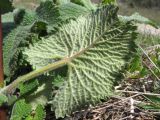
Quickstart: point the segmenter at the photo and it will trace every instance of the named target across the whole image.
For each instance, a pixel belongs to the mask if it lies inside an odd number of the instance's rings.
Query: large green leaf
[[[5,75],[9,76],[9,77],[13,75],[14,75],[15,71],[17,70],[19,66],[18,65],[19,53],[21,52],[21,48],[23,48],[19,46],[24,45],[24,43],[29,43],[26,40],[29,35],[30,35],[29,30],[29,26],[25,27],[22,27],[20,26],[16,28],[11,31],[4,39],[4,44],[3,49],[4,53],[3,55],[4,65],[4,69]]]
[[[41,68],[46,65],[50,64],[54,65],[54,62],[58,61],[62,61],[60,66],[64,65],[68,65],[68,71],[67,78],[64,85],[60,88],[55,97],[53,101],[53,108],[55,108],[56,116],[59,117],[64,117],[67,113],[67,115],[78,108],[84,106],[94,103],[98,102],[102,99],[112,95],[112,89],[114,81],[122,66],[124,66],[130,55],[132,51],[134,46],[134,42],[133,42],[135,34],[134,33],[135,27],[130,23],[124,23],[119,21],[117,17],[117,8],[111,5],[109,5],[88,16],[80,17],[75,21],[71,21],[68,25],[63,25],[57,33],[47,38],[43,38],[42,42],[39,42],[32,46],[23,53],[28,56],[28,61],[37,69]]]
[[[31,31],[30,31],[32,23],[33,23],[36,17],[35,12],[33,11],[24,11],[24,13],[25,14],[21,14],[23,11],[24,10],[19,10],[21,11],[15,11],[14,13],[14,17],[15,21],[19,20],[18,21],[20,25],[18,26],[17,26],[13,23],[12,24],[14,25],[14,29],[10,27],[8,27],[9,22],[11,21],[13,22],[13,14],[7,14],[2,16],[3,18],[3,27],[6,32],[3,41],[4,45],[3,46],[3,52],[4,68],[4,72],[6,76],[11,77],[15,74],[16,70],[18,70],[18,68],[20,68],[22,61],[20,61],[21,56],[20,54],[24,47],[26,47],[31,41],[30,42],[28,38],[31,36]],[[7,18],[9,18],[10,16],[11,20]]]

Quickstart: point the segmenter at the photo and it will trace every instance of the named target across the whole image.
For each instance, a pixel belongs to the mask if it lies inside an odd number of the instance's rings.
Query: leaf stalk
[[[0,94],[7,94],[5,95],[12,93],[12,92],[19,84],[30,80],[43,74],[49,72],[58,68],[66,65],[72,58],[71,57],[69,58],[65,58],[63,59],[48,65],[41,68],[37,70],[31,72],[25,75],[19,77],[10,84],[9,85],[5,87],[0,90]]]

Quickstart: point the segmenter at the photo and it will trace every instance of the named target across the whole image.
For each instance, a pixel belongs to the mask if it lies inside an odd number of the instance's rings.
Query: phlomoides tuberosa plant
[[[5,74],[9,79],[7,85],[0,90],[0,101],[1,105],[5,104],[10,105],[14,103],[11,115],[11,119],[14,120],[23,118],[27,119],[31,118],[30,114],[33,108],[37,114],[37,118],[40,114],[41,117],[34,120],[41,120],[45,115],[44,108],[47,104],[51,104],[51,108],[55,111],[57,118],[69,115],[74,111],[85,107],[91,104],[95,104],[113,95],[113,85],[118,80],[117,78],[120,74],[120,72],[127,62],[135,49],[134,39],[137,37],[135,32],[136,28],[130,21],[126,22],[120,21],[117,16],[117,7],[110,3],[112,1],[104,2],[100,5],[98,7],[89,0],[79,0],[79,2],[71,0],[55,2],[48,0],[41,3],[40,7],[38,7],[36,11],[20,10],[15,14],[15,18],[20,16],[21,19],[16,26],[5,38],[4,52],[7,53],[8,50],[10,52],[14,49],[15,53],[11,57],[3,56],[6,61],[5,65]],[[21,73],[17,75],[19,71],[26,69],[30,72],[24,75]],[[8,48],[7,44],[11,44],[8,42],[12,36],[12,45]],[[53,90],[53,86],[57,86],[58,90]],[[23,110],[19,110],[19,106],[23,106]],[[13,44],[17,46],[15,50],[13,46]],[[22,67],[14,67],[20,65]],[[40,95],[39,91],[43,91]],[[37,111],[41,111],[39,115]],[[57,68],[60,73],[57,73]],[[30,96],[25,97],[26,94]],[[40,99],[38,102],[36,98]],[[26,103],[24,99],[29,102]],[[12,65],[10,63],[14,61]],[[18,95],[16,94],[18,89]],[[46,97],[48,94],[50,97]],[[45,92],[45,94],[41,95]],[[34,93],[34,95],[30,93]]]

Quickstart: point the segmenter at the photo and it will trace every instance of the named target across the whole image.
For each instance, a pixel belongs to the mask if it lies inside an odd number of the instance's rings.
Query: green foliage
[[[30,104],[26,103],[24,99],[17,101],[14,105],[12,111],[10,120],[44,120],[46,115],[44,108],[42,105],[38,105],[35,110],[33,110]]]
[[[139,34],[137,40],[136,38],[136,43],[142,45],[143,45],[144,48],[148,48],[147,47],[156,45],[160,44],[160,36],[156,36],[148,34]]]
[[[29,115],[25,120],[44,120],[46,115],[45,110],[44,112],[44,107],[40,105],[38,105],[36,109],[33,113],[33,115]]]
[[[96,6],[90,1],[92,0],[71,0],[71,2],[81,5],[85,7],[90,10],[96,10]]]
[[[10,30],[7,30],[11,28],[4,24],[8,24],[9,20],[5,18],[12,18],[10,21],[12,21],[13,26],[15,27],[13,28],[12,26],[13,30],[12,28],[9,33],[6,32],[3,41],[4,45],[3,48],[3,52],[4,68],[4,72],[6,76],[11,77],[12,77],[19,68],[22,67],[23,61],[21,55],[21,53],[23,49],[23,47],[27,47],[26,46],[33,41],[29,41],[30,35],[31,37],[31,33],[30,31],[31,25],[34,21],[35,16],[33,10],[32,12],[28,11],[21,10],[17,10],[13,13],[15,14],[9,14],[2,16],[3,18],[2,18],[4,26],[4,31],[8,31]],[[16,26],[16,24],[14,22],[14,21],[17,23],[22,24],[18,26]],[[14,20],[13,22],[13,17],[14,15]],[[7,16],[9,17],[6,17]]]
[[[142,103],[137,106],[139,106],[146,110],[156,110],[157,111],[158,110],[159,112],[160,108],[160,97],[156,96],[146,96],[146,98],[148,102],[146,103]]]
[[[142,57],[142,54],[138,49],[137,52],[132,58],[130,63],[129,63],[127,68],[126,71],[127,72],[126,77],[129,78],[133,79],[142,78],[146,76],[146,74],[147,76],[149,72],[148,72],[147,68],[143,65],[142,60],[143,62],[141,55]]]
[[[160,97],[154,96],[146,96],[146,97],[150,102],[160,104]]]
[[[8,102],[8,100],[7,96],[6,96],[2,94],[0,94],[0,106],[4,105],[3,104]]]
[[[52,90],[53,86],[52,84],[53,78],[54,76],[51,77],[51,75],[49,76],[40,76],[42,77],[37,79],[39,79],[39,84],[38,88],[29,95],[26,97],[26,101],[27,100],[29,104],[31,104],[33,108],[35,108],[39,105],[45,106],[49,103],[47,102],[50,101],[52,96]]]
[[[17,69],[19,69],[21,63],[19,63],[19,56],[21,52],[22,48],[23,49],[21,45],[26,44],[24,43],[28,44],[28,42],[26,40],[29,34],[29,30],[27,26],[26,28],[21,27],[17,27],[19,28],[15,28],[11,33],[10,32],[8,36],[4,38],[5,42],[4,41],[5,46],[3,47],[4,55],[3,53],[4,63],[4,69],[5,75],[7,75],[9,77],[13,76],[15,73]]]
[[[155,47],[155,53],[153,54],[149,54],[150,57],[152,61],[156,64],[159,69],[160,67],[160,45],[158,48],[158,45],[156,49]],[[159,70],[159,72],[160,72],[160,71]]]
[[[25,83],[21,83],[18,87],[18,88],[20,92],[20,94],[21,96],[26,94],[26,93],[30,92],[38,87],[39,84],[37,80],[33,80]]]
[[[5,33],[7,36],[4,37],[4,45],[3,49],[4,53],[3,55],[4,63],[4,71],[6,76],[11,77],[13,76],[16,77],[15,75],[18,70],[26,66],[27,63],[25,61],[21,56],[23,49],[34,42],[38,41],[38,39],[34,37],[32,41],[31,37],[36,36],[32,33],[36,33],[44,35],[45,32],[48,27],[49,32],[50,31],[54,30],[54,28],[58,28],[58,25],[66,22],[71,19],[75,19],[80,15],[89,13],[90,11],[85,8],[85,7],[69,2],[65,4],[57,5],[56,5],[51,1],[47,0],[47,1],[41,3],[40,7],[38,7],[36,11],[33,11],[21,9],[16,9],[13,14],[3,16],[6,17],[4,16],[8,16],[8,18],[12,18],[12,23],[13,21],[13,15],[14,17],[14,22],[19,25],[11,31],[8,35],[7,34],[8,29],[11,27],[5,26],[4,27],[4,31],[6,31],[6,33]],[[3,24],[7,24],[9,20],[7,19],[3,19]],[[12,24],[16,26],[14,23]]]
[[[12,111],[10,120],[21,120],[28,116],[30,114],[32,110],[31,105],[27,104],[24,99],[17,101],[14,105]]]
[[[64,85],[57,93],[52,103],[56,113],[56,117],[64,117],[67,113],[67,115],[78,108],[90,104],[94,104],[104,98],[109,97],[112,93],[112,87],[115,79],[116,73],[118,76],[121,67],[125,65],[127,58],[129,58],[134,46],[133,40],[135,35],[133,31],[137,28],[130,23],[124,23],[119,21],[117,17],[117,8],[111,5],[106,7],[99,10],[95,13],[85,17],[80,17],[75,21],[70,21],[70,23],[63,25],[57,33],[46,38],[42,38],[42,41],[35,44],[25,51],[24,54],[28,56],[28,61],[37,69],[41,68],[49,64],[56,64],[56,61],[61,59],[65,61],[64,63],[68,66],[67,80],[66,80]]]
[[[27,27],[20,27],[22,26],[18,27],[12,30],[4,39],[3,55],[4,65],[4,71],[5,75],[7,75],[9,77],[13,76],[15,72],[20,66],[18,62],[19,62],[19,55],[22,49],[22,48],[21,44],[22,45],[26,43],[27,44],[28,42],[26,40],[30,33],[29,32],[29,28]]]
[[[47,24],[48,22],[49,31],[52,30],[54,30],[54,28],[57,28],[60,24],[65,23],[69,20],[72,19],[76,19],[78,16],[86,14],[91,11],[86,8],[77,4],[70,2],[66,2],[62,4],[58,5],[54,4],[53,2],[48,0],[49,1],[42,2],[40,6],[39,6],[36,11],[37,13],[37,17],[38,15],[39,19],[45,21]]]
[[[157,28],[158,25],[156,25],[158,24],[153,21],[143,16],[138,13],[135,13],[130,16],[123,16],[119,15],[120,20],[125,21],[134,21],[136,23],[148,24],[153,26]]]
[[[14,22],[13,16],[13,12],[8,12],[10,13],[3,14],[2,17],[2,21],[3,23],[7,23]]]
[[[98,7],[89,0],[44,0],[37,9],[36,11],[31,11],[22,9],[18,9],[11,13],[11,19],[6,17],[3,22],[5,30],[6,28],[5,23],[12,22],[14,26],[11,31],[6,30],[4,38],[4,65],[5,75],[13,80],[17,77],[19,77],[8,86],[1,90],[0,91],[8,96],[0,96],[0,104],[7,102],[9,105],[16,101],[13,107],[11,115],[11,120],[44,120],[46,115],[44,108],[47,104],[51,104],[52,108],[55,112],[57,118],[62,117],[91,104],[93,105],[102,100],[113,95],[113,86],[116,81],[120,71],[135,50],[135,45],[133,41],[136,36],[135,32],[136,28],[130,21],[124,22],[118,20],[117,13],[117,7],[111,5],[101,8],[101,7],[96,10]],[[135,71],[140,64],[136,61],[135,67],[131,66],[131,71]],[[115,1],[114,0],[104,0],[103,4],[109,4]],[[20,76],[31,71],[32,69],[36,70],[24,76]],[[60,68],[58,70],[52,71],[54,73],[49,73],[47,72],[54,69]],[[39,77],[32,79],[36,72]],[[18,100],[18,99],[22,97],[26,99]],[[57,63],[62,63],[58,65]]]
[[[58,75],[53,81],[52,83],[55,88],[60,88],[64,83],[64,77]]]
[[[27,10],[16,8],[18,9],[15,9],[13,13],[14,13],[14,21],[16,24],[20,24],[22,26],[30,25],[35,21],[37,20],[36,12],[31,10]]]
[[[65,4],[70,2],[70,0],[53,0],[54,3],[58,5],[60,5]]]
[[[22,98],[22,97],[25,98],[25,97],[28,98],[28,95],[32,93],[34,91],[38,89],[38,86],[39,84],[37,80],[31,80],[33,81],[29,81],[24,83],[20,83],[16,88],[16,89],[15,93],[10,95],[4,96],[3,93],[0,97],[2,97],[0,99],[0,103],[7,103],[7,105],[11,105],[17,101],[17,99]]]
[[[102,3],[105,4],[115,4],[116,2],[116,0],[102,0]]]
[[[140,55],[136,55],[132,61],[131,64],[129,71],[132,72],[136,71],[137,70],[141,70],[142,68],[142,63]]]

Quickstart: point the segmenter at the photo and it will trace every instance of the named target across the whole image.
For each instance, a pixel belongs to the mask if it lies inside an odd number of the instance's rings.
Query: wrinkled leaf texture
[[[62,25],[62,26],[56,34],[51,36],[47,38],[42,38],[43,40],[39,42],[32,46],[23,53],[28,56],[28,61],[33,65],[35,69],[38,69],[49,64],[54,64],[54,62],[61,60],[65,61],[64,64],[68,66],[68,71],[67,78],[64,85],[60,88],[55,97],[52,105],[55,110],[56,118],[63,117],[70,114],[77,109],[90,104],[94,104],[107,97],[112,95],[112,87],[117,75],[121,69],[125,64],[134,49],[135,45],[133,41],[136,35],[134,31],[137,28],[129,22],[125,23],[119,21],[117,15],[117,7],[110,5],[98,10],[94,13],[90,15],[79,17],[76,21],[72,21],[66,25]]]
[[[32,22],[33,22],[35,17],[37,16],[30,11],[25,11],[25,12],[24,16],[20,16],[23,17],[22,22],[21,20],[21,25],[16,26],[13,20],[13,14],[10,15],[10,18],[12,18],[11,24],[15,26],[11,28],[12,27],[4,26],[4,30],[8,32],[4,33],[6,34],[3,39],[3,44],[4,42],[3,49],[3,54],[4,68],[4,72],[7,77],[12,77],[15,73],[15,71],[19,68],[20,64],[20,54],[24,47],[28,45],[30,41],[27,40],[27,38],[29,38],[31,34],[30,30]],[[4,19],[3,24],[9,24],[8,19]],[[8,15],[7,14],[3,16],[4,18]]]
[[[21,51],[22,51],[24,47],[26,47],[34,41],[29,41],[30,38],[33,34],[31,30],[32,26],[33,28],[34,23],[41,21],[47,23],[47,25],[48,29],[52,31],[54,28],[58,28],[59,24],[65,24],[65,22],[71,19],[74,19],[81,15],[86,14],[91,11],[86,8],[77,4],[71,2],[69,1],[64,2],[62,0],[60,5],[56,5],[50,0],[46,0],[46,1],[41,3],[41,4],[37,9],[36,11],[30,10],[22,10],[24,9],[16,10],[14,11],[14,20],[13,18],[13,14],[7,14],[3,15],[3,27],[5,32],[4,41],[3,51],[4,51],[3,57],[4,63],[4,72],[7,77],[10,77],[15,76],[15,72],[19,69],[20,64],[24,64],[23,62],[24,58],[20,58]],[[10,23],[11,22],[13,27],[6,25]],[[14,21],[17,23],[17,20],[19,25],[14,25]]]
[[[39,19],[44,21],[49,24],[48,25],[49,32],[53,30],[53,29],[57,29],[59,26],[60,25],[63,23],[63,24],[67,23],[67,21],[71,19],[75,19],[81,15],[83,15],[91,11],[86,7],[84,7],[80,5],[73,2],[68,1],[68,0],[67,1],[63,0],[59,1],[58,0],[59,4],[58,3],[56,4],[49,0],[46,1],[41,3],[39,7],[37,8],[36,12]]]

